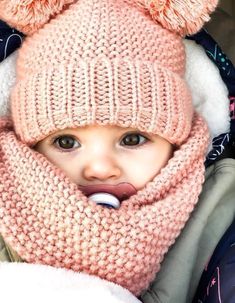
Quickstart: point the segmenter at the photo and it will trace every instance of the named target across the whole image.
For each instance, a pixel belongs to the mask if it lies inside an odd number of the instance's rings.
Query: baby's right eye
[[[52,142],[60,149],[65,150],[67,151],[75,149],[81,146],[79,142],[72,136],[68,135],[64,135],[59,137],[58,137]]]

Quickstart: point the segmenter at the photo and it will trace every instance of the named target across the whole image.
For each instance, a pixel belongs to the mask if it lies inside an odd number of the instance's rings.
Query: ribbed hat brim
[[[103,125],[114,125],[137,128],[143,131],[160,135],[174,144],[181,144],[187,137],[191,129],[192,113],[191,97],[185,82],[180,76],[162,67],[158,63],[124,60],[110,60],[104,56],[88,62],[80,61],[75,65],[60,66],[56,68],[46,68],[35,74],[26,75],[23,80],[18,81],[12,96],[13,119],[15,123],[15,130],[23,142],[32,145],[58,130],[96,124]]]

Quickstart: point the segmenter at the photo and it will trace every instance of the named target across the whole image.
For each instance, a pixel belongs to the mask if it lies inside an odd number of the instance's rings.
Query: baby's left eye
[[[148,141],[148,139],[142,135],[137,133],[132,133],[134,134],[129,134],[124,137],[121,141],[121,145],[128,146],[134,146],[143,144]]]

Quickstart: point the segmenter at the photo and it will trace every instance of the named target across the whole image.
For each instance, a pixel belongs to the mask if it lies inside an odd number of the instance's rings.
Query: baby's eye
[[[138,133],[130,133],[132,134],[128,134],[124,136],[124,137],[121,141],[121,145],[128,146],[132,146],[141,145],[147,142],[148,140],[147,138],[142,135]]]
[[[77,148],[81,146],[79,142],[72,136],[68,135],[64,135],[56,138],[53,143],[58,147],[63,150],[69,150]]]

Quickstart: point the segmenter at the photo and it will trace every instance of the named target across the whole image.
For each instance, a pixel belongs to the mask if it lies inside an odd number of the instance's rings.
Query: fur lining
[[[67,302],[72,303],[76,303],[80,302],[89,303],[141,303],[137,298],[132,295],[129,291],[120,286],[93,276],[81,273],[76,273],[68,270],[55,268],[48,266],[23,263],[0,263],[0,274],[1,296],[1,300],[10,303],[20,302],[27,303],[35,302],[34,303],[50,302],[63,303]]]
[[[18,51],[16,51],[0,63],[0,116],[5,116],[10,114],[10,105],[9,98],[11,89],[15,83],[16,79],[16,68],[15,70],[17,55],[18,55]]]
[[[229,101],[227,88],[221,77],[218,68],[214,64],[207,56],[203,48],[193,41],[187,40],[183,40],[186,48],[186,80],[192,92],[193,102],[196,109],[205,119],[208,124],[211,136],[213,138],[223,133],[229,132],[230,124]]]

